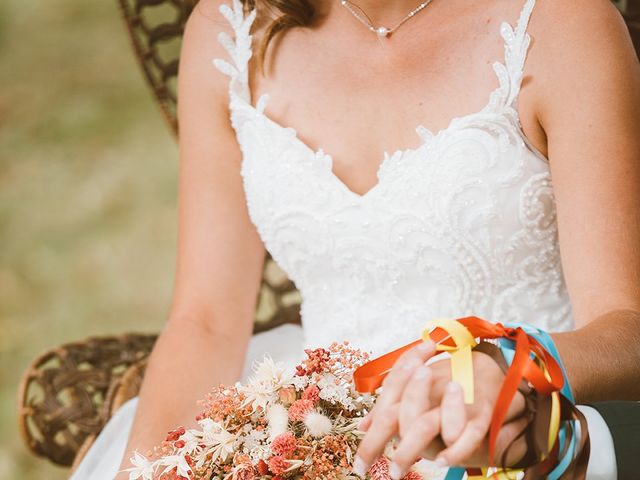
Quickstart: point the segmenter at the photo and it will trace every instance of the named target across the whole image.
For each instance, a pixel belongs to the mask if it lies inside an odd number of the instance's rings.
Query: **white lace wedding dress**
[[[269,252],[299,288],[303,300],[301,308],[303,328],[288,325],[252,338],[245,374],[252,360],[266,352],[292,365],[301,357],[302,347],[328,345],[332,340],[347,340],[377,355],[416,339],[425,321],[431,317],[476,315],[492,321],[531,323],[549,331],[573,329],[571,308],[561,269],[554,200],[548,160],[525,140],[516,104],[529,42],[527,26],[535,1],[526,0],[515,28],[505,21],[499,28],[505,45],[504,61],[492,64],[499,83],[481,110],[453,119],[448,127],[435,133],[421,125],[415,128],[423,143],[417,148],[386,153],[378,172],[378,183],[363,196],[352,191],[332,172],[332,157],[320,149],[315,151],[298,138],[295,129],[280,125],[263,112],[269,97],[264,93],[253,106],[248,81],[248,62],[253,50],[249,30],[256,11],[244,16],[239,0],[220,8],[235,30],[235,38],[222,33],[219,38],[231,57],[214,60],[214,65],[230,77],[230,117],[244,156],[241,169],[250,216]],[[107,424],[71,479],[112,480],[120,463],[137,404],[137,397],[125,404]]]

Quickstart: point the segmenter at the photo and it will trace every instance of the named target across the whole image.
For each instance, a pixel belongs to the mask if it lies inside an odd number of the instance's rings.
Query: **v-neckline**
[[[362,200],[370,197],[381,188],[383,181],[380,174],[387,161],[399,152],[403,156],[416,153],[426,145],[453,131],[460,125],[468,124],[471,120],[486,114],[496,115],[497,100],[501,100],[500,111],[519,133],[523,141],[535,153],[523,132],[517,105],[512,104],[517,99],[520,88],[522,68],[528,49],[530,38],[526,30],[536,0],[525,0],[514,28],[508,21],[500,22],[498,31],[504,42],[504,59],[494,61],[492,65],[494,72],[498,78],[498,86],[490,92],[487,104],[477,111],[465,115],[453,117],[446,126],[435,133],[420,123],[415,130],[426,134],[420,145],[402,150],[398,148],[391,157],[386,150],[376,170],[377,181],[367,190],[361,194],[353,190],[333,172],[334,158],[321,147],[314,149],[300,138],[295,128],[283,125],[263,112],[269,93],[263,93],[254,107],[248,76],[248,61],[252,55],[252,36],[249,32],[257,11],[254,7],[247,16],[238,0],[233,0],[233,9],[226,4],[220,5],[220,11],[231,24],[235,34],[234,41],[224,32],[219,35],[218,40],[232,56],[233,64],[214,57],[213,62],[218,69],[231,78],[229,89],[231,109],[236,100],[277,131],[293,133],[294,142],[314,159],[322,156],[330,161],[323,164],[329,165],[330,179],[343,190],[349,192],[353,199]],[[236,91],[235,87],[239,83],[242,92]],[[237,43],[240,36],[243,40],[242,44]]]
[[[457,125],[476,117],[484,115],[495,106],[497,96],[502,93],[504,86],[502,77],[498,73],[498,68],[506,68],[502,62],[495,60],[493,67],[498,79],[498,86],[489,93],[487,102],[479,109],[468,114],[452,117],[446,126],[434,132],[420,123],[414,128],[421,141],[416,147],[398,148],[390,154],[388,150],[384,150],[379,164],[376,170],[376,182],[363,193],[358,193],[346,184],[334,171],[334,155],[326,152],[323,147],[313,148],[306,142],[301,139],[296,128],[284,125],[272,118],[263,111],[271,95],[266,91],[260,95],[255,106],[240,95],[233,95],[238,101],[255,115],[279,131],[284,132],[289,132],[293,141],[313,158],[323,157],[327,159],[327,169],[331,179],[343,190],[358,201],[362,201],[371,196],[382,187],[381,173],[387,161],[399,154],[401,159],[408,155],[413,155],[419,152],[434,141],[453,131]]]
[[[381,160],[376,170],[376,182],[363,193],[356,192],[337,176],[334,170],[334,155],[326,152],[323,147],[313,148],[300,138],[296,128],[284,125],[272,118],[264,112],[267,103],[270,98],[269,92],[264,92],[259,96],[255,106],[252,103],[250,91],[247,87],[249,99],[246,99],[232,89],[230,89],[232,95],[231,102],[235,99],[257,116],[279,131],[288,131],[296,144],[304,150],[313,158],[323,157],[327,159],[328,171],[330,177],[339,188],[346,192],[354,199],[361,202],[375,194],[382,186],[381,172],[388,160],[398,154],[403,158],[421,151],[426,146],[455,130],[458,125],[480,116],[484,115],[496,106],[498,97],[502,95],[504,101],[502,106],[506,108],[506,101],[510,94],[511,82],[511,75],[508,69],[506,56],[504,61],[495,60],[492,65],[493,71],[497,78],[498,84],[493,90],[489,92],[487,102],[480,109],[464,115],[452,117],[446,126],[436,131],[430,129],[420,123],[415,127],[415,131],[422,140],[418,146],[395,150],[391,155],[387,149],[383,151]],[[499,31],[507,48],[509,41],[505,35],[506,31],[513,33],[514,29],[506,20],[500,23]]]

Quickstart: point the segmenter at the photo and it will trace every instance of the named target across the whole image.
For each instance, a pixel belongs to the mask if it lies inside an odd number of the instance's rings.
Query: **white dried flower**
[[[246,385],[240,388],[239,391],[245,395],[245,399],[242,406],[251,405],[254,410],[258,409],[259,406],[264,410],[266,409],[268,404],[273,402],[277,399],[276,394],[276,389],[271,383],[264,383],[253,378],[248,381]]]
[[[137,450],[133,452],[135,456],[130,458],[130,462],[135,466],[120,471],[129,471],[129,480],[134,480],[142,478],[144,480],[152,480],[153,475],[155,466],[153,462],[149,461],[145,456],[141,454]]]
[[[267,416],[270,440],[272,440],[278,435],[287,431],[288,425],[288,413],[286,409],[283,405],[276,403],[271,406],[267,412]]]
[[[272,455],[272,453],[269,445],[261,445],[247,452],[251,459],[254,464],[260,460],[267,461]]]
[[[332,374],[324,374],[317,383],[317,385],[320,390],[319,397],[334,404],[338,403],[349,410],[353,410],[356,408],[348,385],[343,382]]]
[[[183,476],[189,478],[192,471],[184,456],[180,455],[172,455],[163,457],[162,458],[159,463],[166,467],[161,474],[168,474],[171,470],[176,469],[177,475]]]
[[[212,455],[211,460],[216,461],[220,457],[224,462],[230,454],[231,456],[235,449],[235,443],[237,439],[237,435],[228,432],[220,423],[216,422],[209,418],[204,418],[198,422],[202,428],[202,436],[201,441]],[[199,468],[202,465],[197,463]]]
[[[267,438],[267,432],[264,430],[259,430],[253,429],[251,425],[247,425],[249,428],[247,433],[243,436],[242,440],[245,451],[249,451],[259,447],[263,445]]]
[[[266,355],[261,362],[254,362],[253,367],[254,374],[248,380],[247,385],[238,387],[238,391],[243,393],[246,397],[242,405],[251,404],[254,409],[261,407],[265,411],[268,405],[277,401],[277,391],[284,386],[291,384],[292,377],[285,373],[284,364],[281,362],[276,362],[270,357]]]
[[[180,435],[180,440],[185,441],[185,446],[177,450],[181,454],[190,454],[196,450],[199,446],[200,441],[203,433],[195,429],[188,429],[181,437]]]
[[[315,411],[311,411],[305,416],[304,423],[308,430],[311,435],[316,438],[320,438],[326,436],[331,432],[332,427],[332,423],[330,419],[322,413]]]
[[[286,374],[283,362],[275,362],[270,356],[265,355],[262,361],[254,363],[253,369],[254,373],[253,378],[266,383],[270,383],[279,387],[287,384],[291,379],[291,375]]]
[[[303,390],[308,386],[309,382],[309,377],[307,376],[295,376],[291,378],[290,383],[298,391]]]

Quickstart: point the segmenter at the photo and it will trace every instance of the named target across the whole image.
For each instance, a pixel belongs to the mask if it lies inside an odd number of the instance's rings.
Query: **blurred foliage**
[[[58,344],[95,335],[132,331],[159,331],[168,313],[175,263],[177,148],[147,89],[131,51],[115,1],[91,2],[60,0],[53,2],[28,2],[17,0],[0,1],[0,429],[0,478],[41,479],[66,479],[66,471],[30,455],[19,439],[15,417],[17,384],[24,369],[40,352]]]

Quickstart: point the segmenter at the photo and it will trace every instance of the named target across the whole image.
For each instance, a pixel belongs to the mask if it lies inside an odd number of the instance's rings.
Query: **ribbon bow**
[[[507,327],[499,323],[492,323],[476,317],[466,317],[455,320],[449,319],[437,319],[429,321],[422,332],[422,338],[370,361],[356,369],[354,373],[354,383],[357,391],[372,393],[378,388],[397,360],[403,353],[424,341],[431,340],[436,344],[437,355],[447,352],[451,357],[452,379],[462,386],[465,403],[470,404],[474,402],[474,389],[472,351],[478,344],[477,339],[500,339],[504,342],[511,342],[513,349],[513,357],[500,390],[492,416],[489,432],[489,458],[494,459],[497,435],[505,419],[506,414],[522,380],[526,380],[539,394],[551,397],[552,402],[551,422],[549,434],[549,450],[558,448],[557,441],[561,421],[560,410],[560,392],[565,385],[563,370],[556,360],[533,335],[529,335],[519,326]]]

